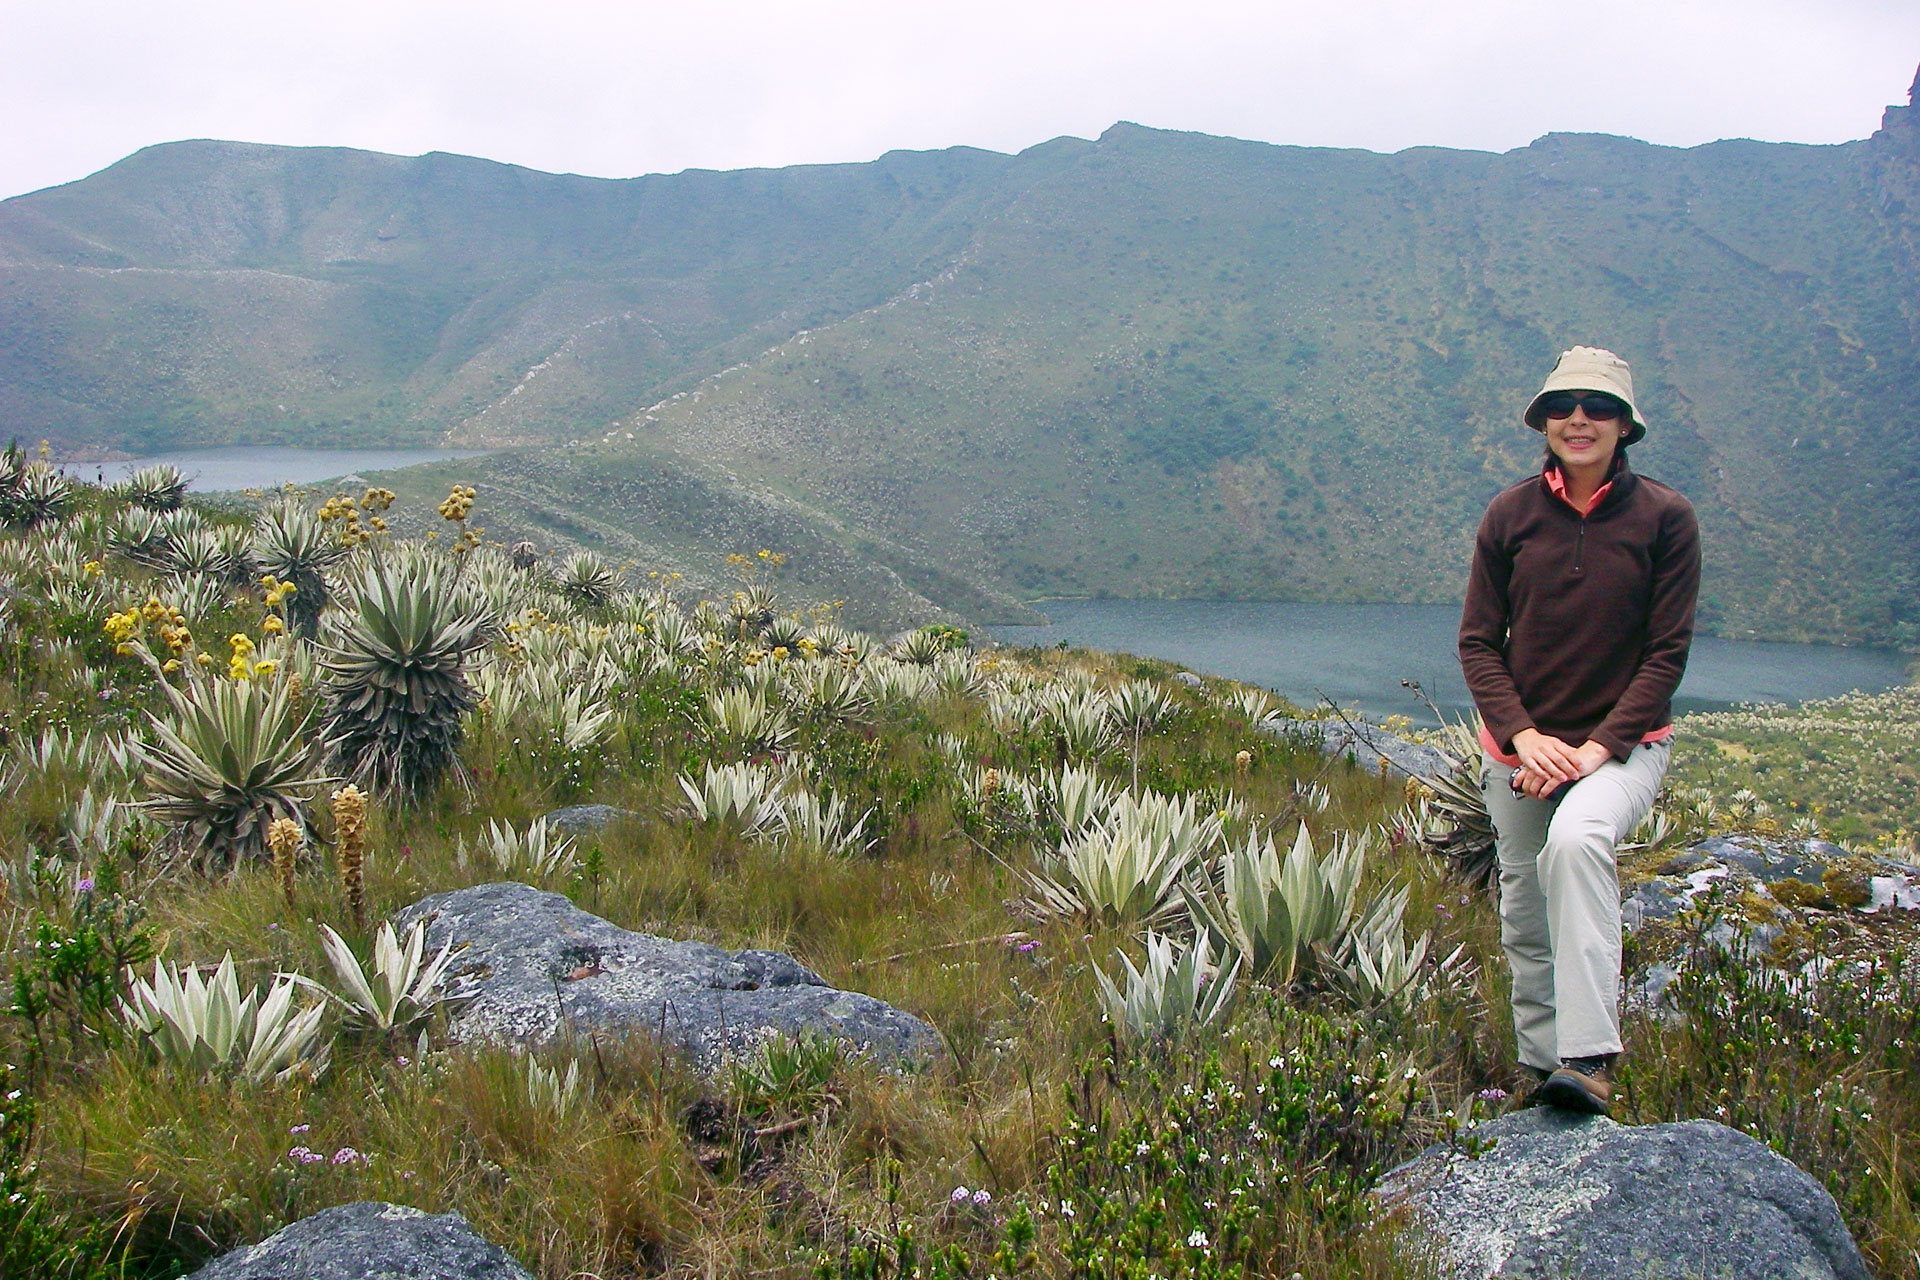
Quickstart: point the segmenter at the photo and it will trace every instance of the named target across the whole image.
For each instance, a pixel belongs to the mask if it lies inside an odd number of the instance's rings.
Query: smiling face
[[[1567,470],[1604,469],[1609,466],[1621,440],[1631,428],[1630,420],[1625,414],[1609,419],[1597,420],[1588,417],[1583,407],[1575,407],[1571,415],[1561,419],[1546,417],[1544,427],[1549,448]]]

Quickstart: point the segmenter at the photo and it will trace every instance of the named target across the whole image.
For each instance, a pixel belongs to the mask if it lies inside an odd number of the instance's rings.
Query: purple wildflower
[[[964,1185],[959,1185],[954,1188],[950,1196],[950,1201],[955,1204],[965,1203],[970,1197],[970,1190]]]
[[[306,1165],[323,1161],[327,1158],[323,1155],[313,1151],[307,1147],[303,1145],[291,1148],[287,1153],[289,1160],[298,1165]]]
[[[93,892],[95,888],[95,882],[92,878],[88,877],[80,880],[77,885],[77,892],[84,894]]]
[[[357,1162],[363,1165],[368,1164],[368,1158],[350,1146],[342,1146],[332,1156],[331,1163],[336,1166]]]
[[[978,1208],[984,1208],[992,1202],[992,1194],[985,1189],[978,1189],[973,1192],[970,1198],[973,1205]]]
[[[1496,1087],[1482,1090],[1476,1095],[1480,1100],[1490,1102],[1497,1102],[1506,1100],[1509,1096],[1508,1092]]]

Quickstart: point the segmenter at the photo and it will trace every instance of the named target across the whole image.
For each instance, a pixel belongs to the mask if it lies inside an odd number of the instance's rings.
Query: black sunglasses
[[[1577,407],[1582,409],[1588,419],[1595,421],[1610,421],[1627,415],[1627,407],[1623,401],[1607,393],[1593,392],[1577,395],[1571,392],[1556,392],[1543,397],[1540,402],[1540,409],[1546,418],[1557,420],[1569,418]]]

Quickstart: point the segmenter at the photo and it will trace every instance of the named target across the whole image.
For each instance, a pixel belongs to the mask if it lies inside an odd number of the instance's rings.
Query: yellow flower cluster
[[[259,580],[264,592],[264,602],[268,608],[279,608],[288,595],[297,594],[297,586],[290,582],[282,582],[271,574],[266,574]]]
[[[469,486],[461,486],[456,484],[452,488],[447,498],[442,501],[437,508],[440,515],[449,521],[462,522],[467,518],[477,496],[476,490]]]
[[[243,681],[259,676],[270,676],[277,668],[277,664],[271,660],[253,661],[252,656],[256,649],[251,639],[243,633],[234,633],[229,639],[231,653],[227,675],[234,680]]]
[[[324,524],[339,523],[339,535],[343,544],[353,546],[370,541],[375,534],[385,532],[389,525],[378,513],[391,507],[395,495],[389,489],[369,488],[359,501],[343,496],[334,496],[327,499],[316,514]],[[362,523],[362,511],[368,514]]]
[[[149,624],[154,626],[156,634],[172,656],[164,670],[178,670],[178,659],[194,642],[184,617],[178,609],[162,603],[157,596],[150,595],[147,602],[140,606],[130,606],[124,611],[110,614],[102,627],[114,642],[116,654],[129,655]]]

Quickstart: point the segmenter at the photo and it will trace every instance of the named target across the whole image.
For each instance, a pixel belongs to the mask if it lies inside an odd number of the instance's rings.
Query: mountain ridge
[[[715,468],[789,499],[850,542],[899,548],[971,600],[1068,594],[1432,600],[1456,598],[1465,542],[1486,496],[1530,467],[1538,439],[1516,429],[1513,408],[1564,345],[1600,341],[1632,358],[1654,431],[1635,463],[1695,497],[1709,538],[1708,626],[1738,633],[1914,642],[1920,518],[1904,389],[1920,370],[1920,133],[1898,106],[1871,140],[1816,146],[1730,140],[1678,149],[1604,135],[1553,133],[1508,152],[1295,148],[1117,123],[1093,140],[1058,138],[1010,156],[976,149],[891,153],[871,163],[608,179],[549,174],[468,158],[206,143],[152,147],[82,182],[0,204],[0,411],[22,435],[137,449],[158,443],[427,441],[537,448],[491,467],[573,473],[551,447],[572,448],[603,473]]]

